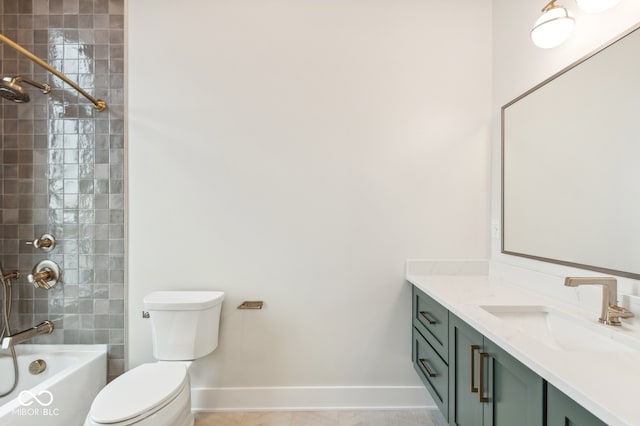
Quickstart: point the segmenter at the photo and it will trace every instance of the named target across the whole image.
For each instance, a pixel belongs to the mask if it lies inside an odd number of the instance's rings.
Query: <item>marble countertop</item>
[[[488,276],[440,275],[408,274],[406,278],[412,284],[429,295],[457,316],[501,347],[521,362],[609,425],[640,425],[640,403],[637,390],[640,379],[640,349],[631,349],[624,351],[567,351],[544,345],[526,335],[509,333],[500,319],[483,309],[482,305],[537,305],[546,306],[578,318],[590,327],[603,327],[597,330],[610,338],[627,340],[640,348],[640,333],[628,324],[618,327],[601,325],[597,320],[600,313],[588,311],[536,292]]]

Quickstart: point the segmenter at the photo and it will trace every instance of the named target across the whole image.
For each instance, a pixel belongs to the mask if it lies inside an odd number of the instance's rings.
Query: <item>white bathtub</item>
[[[107,345],[58,345],[22,344],[15,347],[18,356],[19,376],[18,386],[10,395],[0,398],[0,426],[69,426],[82,425],[95,396],[106,385]],[[9,350],[1,350],[0,355],[0,393],[6,392],[13,383],[13,365]],[[35,376],[28,371],[31,362],[39,359],[44,360],[48,367],[41,373]]]

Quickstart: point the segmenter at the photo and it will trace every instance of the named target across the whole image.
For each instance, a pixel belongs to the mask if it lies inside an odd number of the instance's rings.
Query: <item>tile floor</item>
[[[377,410],[375,411],[305,411],[283,412],[213,412],[196,414],[195,426],[443,426],[447,424],[438,411],[430,410]]]

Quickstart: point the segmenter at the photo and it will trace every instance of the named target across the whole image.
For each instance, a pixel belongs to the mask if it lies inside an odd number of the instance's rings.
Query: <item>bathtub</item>
[[[17,388],[10,394],[0,399],[0,426],[71,426],[82,425],[95,396],[106,385],[107,345],[68,345],[22,344],[15,347],[18,357],[19,379]],[[1,350],[0,355],[0,392],[6,392],[13,384],[13,365],[9,350]],[[30,363],[37,360],[45,360],[47,367],[42,373],[34,375],[29,372]]]

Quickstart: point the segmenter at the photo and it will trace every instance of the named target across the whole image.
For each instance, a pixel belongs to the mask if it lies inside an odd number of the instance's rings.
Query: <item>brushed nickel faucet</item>
[[[599,320],[602,324],[617,326],[621,326],[620,318],[630,318],[635,315],[626,309],[617,305],[617,280],[613,277],[565,277],[564,286],[575,287],[585,285],[601,285],[603,288],[602,305],[601,314]]]

